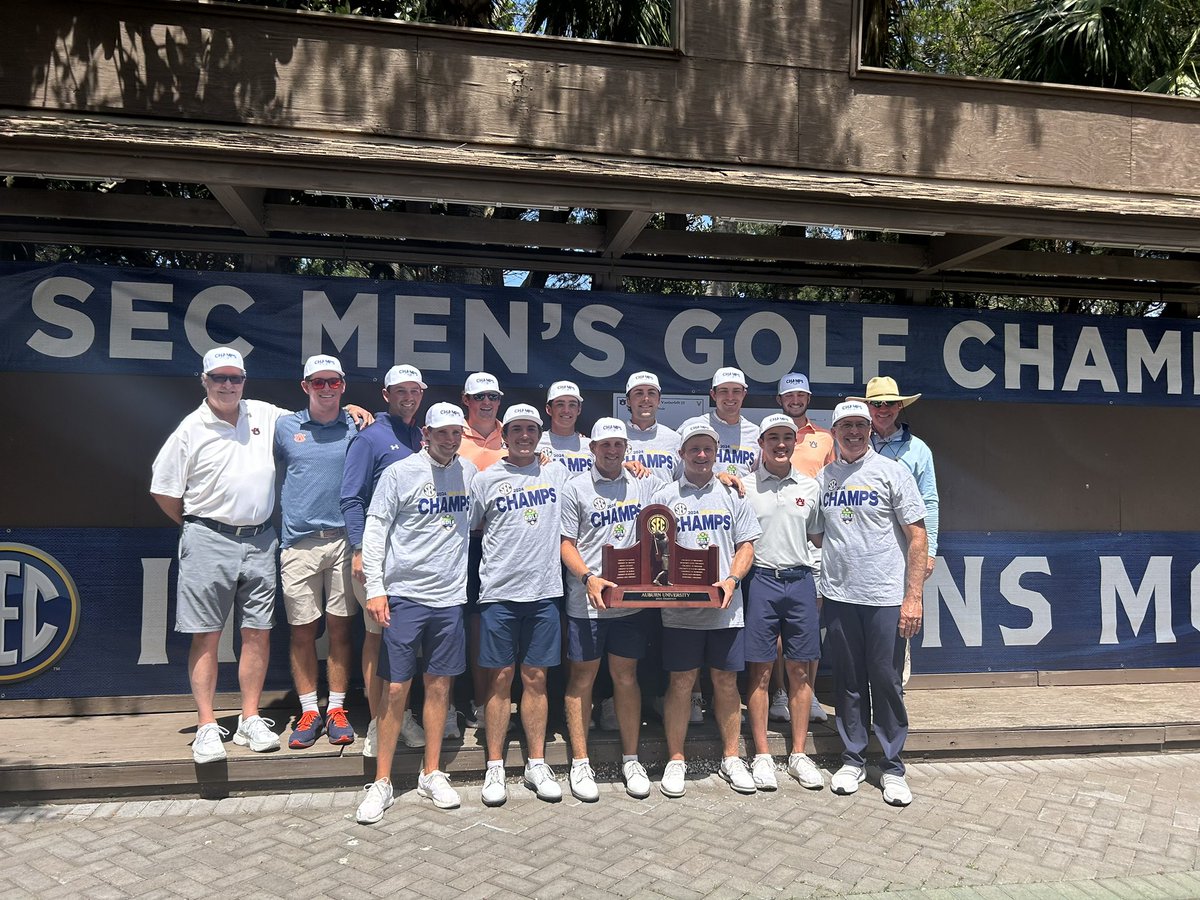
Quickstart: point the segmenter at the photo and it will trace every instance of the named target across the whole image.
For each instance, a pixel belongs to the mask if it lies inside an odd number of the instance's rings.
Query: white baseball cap
[[[463,391],[465,395],[472,395],[483,392],[494,392],[503,395],[496,377],[486,372],[478,372],[470,375],[466,380]]]
[[[797,433],[797,428],[793,420],[790,416],[776,413],[766,416],[760,424],[759,433],[759,438],[762,438],[769,430],[779,427],[784,427],[790,429],[793,433]]]
[[[736,383],[746,387],[747,383],[744,373],[740,369],[733,367],[719,368],[714,374],[711,385],[714,389],[720,385],[728,383]]]
[[[578,387],[575,383],[568,381],[559,381],[552,384],[548,391],[547,398],[547,404],[562,396],[574,397],[582,402],[582,396]]]
[[[870,412],[866,404],[860,401],[845,401],[837,405],[834,410],[831,424],[836,425],[841,419],[852,417],[859,417],[864,419],[870,424],[871,418]]]
[[[615,439],[628,440],[626,425],[621,420],[610,417],[601,417],[595,423],[591,431],[590,440],[594,442],[609,439]]]
[[[443,402],[432,405],[427,411],[425,419],[426,426],[432,429],[437,429],[448,426],[455,426],[466,427],[466,421],[462,409],[456,405],[449,403]]]
[[[326,355],[315,355],[308,358],[304,367],[303,378],[306,380],[314,374],[321,371],[332,371],[344,377],[345,373],[338,359],[334,357]]]
[[[514,421],[520,420],[531,421],[542,427],[543,423],[538,410],[532,406],[527,404],[516,404],[507,408],[503,416],[502,422],[502,426],[506,426]]]
[[[245,373],[245,367],[243,358],[240,352],[232,348],[226,347],[215,347],[203,355],[203,372],[208,373],[218,368],[231,366],[239,368]]]
[[[397,384],[412,382],[418,384],[420,388],[426,389],[427,385],[423,381],[422,374],[418,369],[410,365],[395,365],[389,369],[384,378],[384,387],[387,388]]]
[[[687,424],[681,429],[679,433],[681,439],[680,450],[692,438],[702,435],[709,436],[715,441],[719,443],[719,436],[715,429],[705,421],[696,421]]]
[[[811,394],[809,380],[805,374],[793,372],[786,375],[778,382],[777,394],[781,396],[787,393],[798,391]]]
[[[627,380],[626,389],[627,395],[635,386],[649,386],[661,392],[661,387],[658,377],[653,373],[646,371],[632,373]]]

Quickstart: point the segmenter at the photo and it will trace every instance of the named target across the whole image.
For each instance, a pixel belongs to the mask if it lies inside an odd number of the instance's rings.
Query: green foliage
[[[533,0],[524,29],[529,32],[662,46],[669,45],[671,41],[672,0]]]

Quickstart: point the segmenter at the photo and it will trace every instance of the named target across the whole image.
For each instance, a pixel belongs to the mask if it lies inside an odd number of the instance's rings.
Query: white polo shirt
[[[237,424],[231,425],[218,418],[205,401],[184,419],[163,445],[152,465],[151,493],[183,499],[183,514],[209,518],[230,526],[255,526],[267,521],[273,512],[275,496],[275,464],[273,445],[276,420],[292,412],[262,401],[242,399]]]
[[[809,543],[807,537],[810,522],[814,522],[819,512],[819,485],[815,479],[802,473],[794,467],[782,478],[774,476],[763,465],[758,470],[744,479],[746,498],[753,507],[763,532],[755,546],[755,565],[776,569],[784,569],[799,566],[816,567],[820,561],[816,553]]]

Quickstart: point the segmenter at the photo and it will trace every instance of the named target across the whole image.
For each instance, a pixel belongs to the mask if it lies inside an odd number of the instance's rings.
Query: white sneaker
[[[448,708],[443,734],[443,738],[457,739],[461,738],[461,732],[458,723],[458,713],[454,704],[450,704]]]
[[[223,738],[228,737],[229,732],[214,722],[199,726],[192,745],[193,759],[196,764],[205,764],[226,759],[227,754],[222,742]]]
[[[595,779],[595,774],[590,765],[585,764],[581,765],[572,765],[569,774],[569,785],[572,796],[584,802],[596,802],[599,798],[599,791]]]
[[[417,792],[421,797],[431,799],[436,807],[442,809],[451,809],[458,808],[461,802],[459,794],[450,786],[448,776],[440,770],[435,770],[427,775],[422,769],[418,777]]]
[[[751,776],[754,787],[761,791],[774,791],[778,789],[774,760],[768,756],[755,756],[751,764]]]
[[[703,698],[701,693],[693,693],[691,699],[691,704],[689,718],[689,724],[698,724],[703,723],[704,719],[703,708]]]
[[[830,787],[834,794],[847,795],[855,793],[860,785],[865,779],[865,769],[854,766],[844,764],[831,778]]]
[[[615,710],[615,702],[613,698],[606,698],[601,703],[599,721],[599,729],[602,731],[613,732],[619,730],[619,725]]]
[[[361,824],[374,824],[381,820],[386,809],[390,807],[394,802],[393,788],[389,780],[385,778],[374,782],[365,787],[366,795],[358,807],[356,813],[356,821]]]
[[[675,798],[683,796],[686,789],[686,763],[681,760],[671,760],[666,765],[660,783],[660,792],[668,797]]]
[[[718,770],[719,776],[728,782],[735,791],[744,794],[752,794],[756,792],[755,782],[744,761],[739,757],[734,757],[727,760],[722,760]]]
[[[892,774],[883,774],[881,780],[883,791],[883,799],[890,805],[902,807],[909,805],[912,801],[913,797],[904,776]]]
[[[377,719],[372,718],[369,724],[363,747],[363,756],[367,758],[373,758],[377,756],[378,733],[377,724]]]
[[[787,769],[788,774],[797,780],[800,785],[811,790],[820,790],[824,788],[824,780],[823,775],[816,765],[803,753],[792,753],[789,757]]]
[[[646,770],[639,760],[630,760],[622,764],[622,774],[627,793],[636,799],[645,799],[650,795],[651,784]]]
[[[810,721],[824,722],[828,720],[828,715],[821,705],[814,692],[811,703],[810,716]]]
[[[551,768],[546,763],[540,763],[532,766],[527,763],[524,773],[524,783],[527,788],[535,791],[539,799],[549,802],[556,802],[562,799],[561,787],[558,783]]]
[[[791,722],[788,693],[785,689],[779,689],[772,695],[768,715],[770,721]]]
[[[503,767],[490,767],[486,769],[484,783],[481,792],[481,799],[484,805],[490,807],[497,807],[504,804],[507,799],[507,792],[505,780],[505,772]]]
[[[410,710],[405,709],[401,732],[401,739],[406,746],[412,748],[423,748],[426,743],[423,727],[415,719]]]
[[[271,727],[275,724],[273,720],[265,719],[260,716],[252,716],[244,721],[239,714],[239,721],[237,730],[233,737],[234,743],[240,746],[248,746],[254,752],[266,752],[278,750],[280,746],[279,736],[272,731]]]

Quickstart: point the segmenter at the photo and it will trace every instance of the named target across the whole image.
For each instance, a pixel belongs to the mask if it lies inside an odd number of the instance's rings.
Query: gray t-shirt
[[[912,475],[905,466],[868,449],[863,457],[851,464],[838,460],[825,466],[816,476],[821,489],[819,513],[809,525],[809,533],[824,533],[819,591],[822,597],[841,602],[875,606],[898,606],[904,597],[907,541],[902,526],[924,520],[926,508]]]
[[[439,465],[423,450],[389,466],[381,475],[367,512],[362,551],[367,596],[403,596],[432,607],[446,607],[466,603],[467,545],[469,526],[469,489],[478,472],[473,464],[457,456],[446,466]]]
[[[641,429],[631,423],[627,423],[628,445],[626,461],[638,461],[662,481],[674,481],[681,462],[679,456],[680,438],[677,432],[657,422],[649,428]]]
[[[536,449],[540,454],[544,451],[548,453],[552,462],[558,463],[565,467],[570,476],[590,471],[595,463],[590,448],[590,440],[579,432],[566,436],[547,431],[542,434]]]
[[[664,503],[673,513],[677,521],[677,541],[679,546],[691,549],[704,549],[715,544],[719,550],[719,580],[728,577],[736,547],[740,543],[757,540],[762,532],[752,506],[732,489],[723,485],[714,476],[703,488],[692,485],[685,476],[658,489],[651,498],[651,503]],[[725,609],[662,609],[663,626],[700,630],[710,630],[743,626],[744,622],[741,590],[735,589],[729,606]]]
[[[631,547],[637,540],[636,521],[641,509],[649,503],[649,496],[662,484],[657,479],[635,478],[623,467],[618,479],[606,479],[596,470],[572,478],[565,487],[562,514],[562,536],[574,540],[585,564],[593,573],[601,574],[603,546],[609,544],[618,549]],[[567,575],[567,613],[573,618],[614,618],[634,614],[642,610],[636,608],[620,608],[597,610],[588,603],[586,589],[580,579]]]
[[[470,493],[471,530],[483,528],[480,603],[503,601],[529,602],[563,596],[561,556],[561,505],[563,490],[569,477],[565,467],[553,463],[544,466],[536,459],[529,465],[517,468],[505,458],[475,476]]]
[[[680,433],[692,422],[703,422],[716,430],[719,437],[717,455],[713,470],[714,474],[725,473],[744,478],[752,471],[760,451],[758,441],[759,427],[741,415],[736,424],[725,423],[713,412],[703,416],[691,417],[680,426]]]

